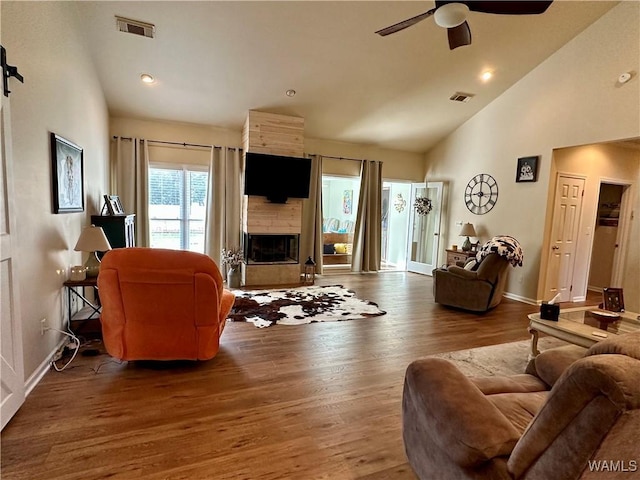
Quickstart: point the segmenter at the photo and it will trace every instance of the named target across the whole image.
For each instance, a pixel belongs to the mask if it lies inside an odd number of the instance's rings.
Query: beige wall
[[[577,241],[576,260],[574,270],[573,297],[579,299],[586,295],[590,262],[597,216],[598,202],[601,182],[612,182],[632,185],[628,193],[632,209],[636,212],[640,211],[640,200],[638,194],[638,178],[640,170],[640,150],[620,147],[609,144],[599,144],[561,149],[554,152],[554,159],[551,178],[555,179],[557,173],[567,173],[576,174],[586,177],[581,218]],[[631,219],[633,211],[629,210],[625,213],[631,226],[626,240],[621,247],[625,249],[621,253],[625,258],[625,275],[622,285],[607,285],[610,286],[623,287],[625,291],[625,306],[629,311],[640,312],[640,289],[638,285],[638,277],[640,273],[640,259],[638,255],[637,240],[640,236],[637,219]],[[540,282],[542,287],[544,277],[541,275]],[[548,204],[554,202],[551,197]],[[550,190],[550,197],[555,193]]]
[[[125,118],[110,118],[110,135],[200,144],[210,144],[233,147],[242,146],[241,130],[224,129],[211,126],[193,124]],[[383,175],[385,179],[418,181],[424,181],[424,163],[422,154],[386,149],[378,147],[325,140],[305,138],[305,153],[316,154],[347,158],[376,160],[383,161]],[[351,175],[358,176],[360,171],[360,163],[348,160],[326,159],[323,166],[324,173],[338,175]],[[158,147],[150,153],[151,160],[163,161],[176,153],[170,149]]]
[[[89,216],[98,212],[107,183],[108,114],[101,87],[92,63],[74,26],[78,19],[72,2],[3,2],[1,18],[2,43],[7,50],[11,65],[17,65],[25,80],[23,85],[12,80],[11,108],[14,184],[17,226],[18,265],[25,375],[27,380],[47,358],[61,338],[60,334],[49,332],[40,336],[40,319],[47,318],[50,326],[61,329],[66,321],[65,298],[62,283],[66,280],[68,267],[85,261],[82,253],[73,251],[82,227],[89,224]],[[54,132],[84,148],[85,213],[53,214],[49,132]]]
[[[354,144],[334,141],[305,138],[305,152],[347,159],[355,159],[378,160],[383,162],[383,178],[390,180],[406,180],[416,182],[424,182],[425,169],[423,156],[417,153],[386,149],[374,146]],[[358,176],[360,172],[359,162],[347,161],[336,159],[325,159],[323,163],[323,173],[337,175],[353,175]]]
[[[488,106],[460,127],[425,155],[428,181],[450,181],[448,210],[445,215],[443,232],[444,246],[459,242],[457,221],[470,221],[477,227],[484,242],[493,235],[512,234],[522,243],[525,256],[524,267],[511,270],[507,290],[513,297],[538,301],[538,288],[553,151],[558,148],[640,136],[640,91],[638,79],[640,52],[640,2],[621,2]],[[479,173],[489,173],[497,179],[500,191],[497,204],[491,212],[480,216],[473,215],[466,208],[463,200],[464,190],[469,179]],[[540,155],[538,181],[534,183],[515,183],[517,157]],[[623,85],[616,84],[619,74],[626,71],[636,72],[631,81]]]

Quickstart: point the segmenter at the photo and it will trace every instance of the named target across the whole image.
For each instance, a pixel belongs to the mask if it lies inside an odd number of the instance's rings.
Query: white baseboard
[[[36,386],[50,369],[50,363],[53,358],[55,354],[64,344],[67,340],[66,337],[63,337],[58,344],[38,367],[30,377],[26,380],[25,385],[25,397],[27,397]]]
[[[602,287],[590,286],[588,286],[587,289],[589,291],[600,293],[602,293]]]
[[[507,292],[506,292],[502,295],[506,298],[524,303],[532,305],[539,305],[541,302],[525,297],[511,293]]]

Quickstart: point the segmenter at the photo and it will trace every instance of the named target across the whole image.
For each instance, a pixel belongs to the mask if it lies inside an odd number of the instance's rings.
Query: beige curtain
[[[352,272],[376,272],[380,270],[381,258],[381,209],[382,187],[382,162],[365,160],[362,164],[359,202],[355,228],[352,261]]]
[[[243,196],[243,183],[244,167],[242,150],[238,148],[213,147],[209,168],[209,181],[207,197],[207,215],[205,231],[205,253],[211,257],[222,269],[221,256],[221,249],[235,249],[241,247],[241,216]]]
[[[148,168],[149,164],[148,141],[136,138],[130,139],[116,137],[110,164],[110,193],[119,196],[124,209],[126,213],[135,213],[136,246],[147,247],[150,243],[149,239],[148,194]]]
[[[303,201],[302,225],[302,229],[300,241],[300,256],[301,270],[303,267],[304,263],[309,256],[316,262],[316,273],[322,273],[322,255],[323,251],[322,230],[322,159],[320,155],[308,155],[311,160],[311,175],[309,197]]]

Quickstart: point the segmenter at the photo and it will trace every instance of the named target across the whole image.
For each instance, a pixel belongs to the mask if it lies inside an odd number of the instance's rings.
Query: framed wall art
[[[52,132],[51,135],[52,184],[53,204],[53,213],[67,213],[80,212],[84,211],[83,154],[82,148]]]
[[[124,209],[118,195],[104,195],[104,196],[106,208],[109,215],[125,215]]]
[[[609,287],[603,289],[603,302],[604,310],[615,312],[623,312],[625,309],[624,305],[623,290],[622,288],[615,288]]]
[[[539,156],[532,156],[530,157],[524,157],[518,158],[517,165],[516,182],[536,182],[537,180],[538,164]]]
[[[353,190],[344,190],[343,193],[343,213],[346,215],[351,215],[352,213],[353,197]]]

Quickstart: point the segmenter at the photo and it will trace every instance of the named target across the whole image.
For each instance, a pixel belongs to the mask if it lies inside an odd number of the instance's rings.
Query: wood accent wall
[[[250,152],[295,157],[304,157],[304,118],[263,112],[251,110],[248,114],[243,131],[243,152]],[[245,196],[243,204],[243,231],[248,233],[263,234],[300,234],[302,229],[302,199],[288,199],[286,204],[276,204],[268,202],[266,198],[258,196]],[[300,283],[301,264],[280,264],[248,265],[244,264],[242,269],[243,285],[248,286],[275,285],[291,285]]]
[[[265,234],[300,234],[302,227],[302,199],[293,198],[288,200],[286,204],[277,204],[269,202],[266,198],[255,196],[245,196],[246,210],[247,214],[243,219],[243,231],[248,233]]]
[[[304,118],[256,111],[249,111],[243,130],[243,148],[245,152],[261,153],[286,156],[300,157],[304,155]]]

